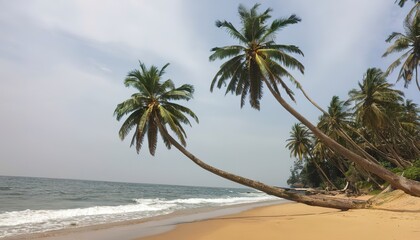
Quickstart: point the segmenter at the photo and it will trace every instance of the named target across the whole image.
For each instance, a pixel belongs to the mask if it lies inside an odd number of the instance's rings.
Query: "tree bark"
[[[358,155],[342,146],[334,140],[330,138],[317,128],[293,108],[278,94],[274,90],[268,81],[264,77],[264,81],[272,94],[279,103],[291,114],[296,118],[303,124],[309,128],[316,136],[328,146],[333,149],[339,154],[362,167],[366,170],[376,175],[385,181],[389,183],[395,188],[399,189],[410,195],[420,197],[420,182],[404,178],[393,173],[385,168],[366,159]]]

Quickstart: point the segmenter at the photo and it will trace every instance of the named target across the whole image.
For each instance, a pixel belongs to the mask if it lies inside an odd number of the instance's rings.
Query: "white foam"
[[[0,226],[14,226],[24,224],[44,223],[50,221],[75,218],[78,217],[89,217],[103,215],[108,215],[129,213],[138,212],[147,212],[160,211],[168,209],[176,205],[172,204],[162,204],[156,205],[144,204],[140,203],[138,204],[115,206],[98,206],[86,208],[67,209],[61,210],[30,210],[20,211],[6,212],[0,215]]]
[[[158,198],[154,199],[134,199],[135,203],[149,204],[149,206],[160,205],[173,204],[177,206],[177,209],[182,208],[197,207],[193,205],[202,205],[219,206],[236,204],[245,203],[249,203],[263,201],[278,199],[277,197],[270,196],[263,193],[243,193],[244,197],[236,197],[214,198],[191,198],[181,199],[167,200]],[[187,206],[191,204],[193,206]]]
[[[242,197],[208,198],[191,198],[170,200],[158,198],[145,198],[133,199],[134,204],[115,206],[100,206],[84,208],[53,210],[30,210],[5,212],[0,214],[0,238],[17,234],[38,232],[66,228],[74,226],[85,226],[93,224],[105,223],[133,219],[137,219],[165,214],[182,209],[210,206],[220,206],[271,200],[278,198],[259,193],[244,193]]]

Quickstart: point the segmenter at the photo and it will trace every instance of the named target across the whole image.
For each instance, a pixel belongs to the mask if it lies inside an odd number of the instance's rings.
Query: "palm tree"
[[[120,129],[119,134],[121,140],[124,140],[131,130],[135,129],[131,142],[131,146],[136,145],[137,153],[141,149],[145,135],[147,134],[150,155],[154,155],[156,150],[159,127],[169,125],[169,127],[185,147],[186,143],[186,134],[181,124],[191,124],[186,115],[190,115],[197,123],[198,119],[194,112],[187,108],[178,104],[171,102],[173,100],[191,100],[194,90],[192,85],[185,84],[178,88],[175,88],[174,83],[169,79],[161,83],[161,78],[169,64],[166,64],[160,71],[157,67],[151,66],[149,70],[144,64],[140,62],[140,70],[134,70],[130,72],[124,82],[126,87],[134,87],[138,92],[134,94],[128,99],[117,105],[114,114],[119,122],[124,115],[129,115]],[[166,135],[161,133],[161,136],[168,149],[172,146]]]
[[[353,115],[350,111],[350,101],[341,101],[338,96],[333,96],[329,106],[328,107],[328,113],[321,116],[319,121],[318,126],[321,130],[331,138],[338,142],[342,145],[349,149],[351,149],[367,159],[372,162],[379,164],[379,161],[366,151],[361,145],[362,143],[371,146],[372,144],[365,139],[362,135],[357,132],[356,127],[357,126],[353,119]],[[364,171],[358,166],[354,166],[359,170],[359,174],[366,179],[370,180],[372,179],[375,184],[381,187],[368,172]]]
[[[401,127],[401,133],[404,139],[408,141],[402,146],[404,147],[403,152],[410,158],[414,160],[420,159],[420,109],[417,104],[411,100],[407,100],[401,104],[401,110],[397,117]]]
[[[329,136],[333,139],[340,142],[344,142],[347,140],[346,137],[349,138],[346,132],[350,132],[350,128],[355,124],[352,120],[352,115],[349,111],[349,102],[341,101],[338,96],[333,96],[329,106],[328,107],[328,112],[323,114],[319,119],[318,128],[320,129]],[[344,138],[345,140],[339,141]]]
[[[292,156],[296,157],[299,160],[303,160],[308,153],[309,153],[312,143],[311,139],[311,135],[310,133],[305,127],[298,123],[297,123],[292,126],[292,130],[290,133],[290,138],[285,141],[289,143],[287,143],[286,146],[290,151]]]
[[[402,111],[400,115],[398,116],[401,123],[403,129],[408,132],[413,136],[420,136],[419,132],[420,130],[420,109],[418,105],[411,100],[406,100],[402,105]]]
[[[324,171],[318,163],[316,159],[312,154],[313,146],[312,137],[310,133],[307,128],[300,124],[294,124],[290,133],[290,138],[285,141],[289,142],[285,145],[290,151],[292,156],[296,157],[300,161],[306,159],[315,165],[317,171],[320,176],[326,185],[331,188],[338,189],[331,181]]]
[[[370,68],[367,71],[363,80],[359,85],[359,89],[353,89],[349,92],[350,100],[355,102],[355,108],[354,106],[357,121],[370,130],[387,146],[387,149],[396,160],[392,162],[397,166],[402,167],[406,167],[410,165],[407,161],[401,158],[397,153],[395,148],[395,144],[390,143],[385,134],[388,132],[396,133],[401,130],[395,125],[396,119],[396,114],[391,114],[389,110],[398,109],[403,96],[403,92],[393,89],[392,90],[392,85],[386,82],[385,76],[381,70],[376,68]],[[394,139],[399,134],[392,134]]]
[[[131,146],[136,145],[137,153],[141,149],[144,138],[147,134],[149,145],[149,151],[153,156],[156,149],[158,132],[160,134],[164,142],[168,148],[174,146],[197,165],[206,170],[224,178],[246,186],[260,190],[269,194],[290,200],[312,205],[341,209],[362,208],[366,206],[368,202],[329,197],[307,196],[291,192],[285,189],[267,185],[260,182],[236,175],[230,173],[208,165],[185,149],[185,144],[186,134],[181,124],[191,124],[187,116],[191,117],[198,122],[197,116],[189,109],[181,105],[174,103],[175,100],[191,100],[194,90],[193,86],[185,84],[180,87],[176,88],[171,80],[161,81],[161,78],[168,64],[164,66],[161,70],[153,66],[147,69],[144,64],[140,63],[140,70],[134,70],[130,72],[125,80],[126,87],[134,87],[137,91],[128,99],[117,105],[114,114],[119,121],[125,116],[128,115],[119,132],[120,137],[123,141],[129,133],[134,127],[134,134],[131,142]],[[181,142],[181,143],[174,139],[169,132],[169,128]]]
[[[417,86],[420,92],[420,86],[417,74],[418,70],[417,69],[420,62],[420,17],[418,13],[420,7],[420,3],[416,3],[414,7],[406,17],[404,21],[405,35],[404,33],[394,32],[386,39],[386,42],[390,42],[394,41],[393,43],[386,51],[382,56],[385,57],[392,53],[396,53],[400,52],[405,51],[402,55],[389,66],[385,74],[388,75],[397,67],[404,61],[400,70],[397,81],[403,78],[405,82],[404,86],[408,88],[408,84],[412,81],[412,77],[415,73],[415,79]]]
[[[267,77],[267,81],[278,95],[280,93],[276,85],[279,84],[282,86],[291,99],[294,99],[292,90],[285,83],[283,77],[287,77],[291,80],[296,83],[294,78],[280,63],[292,69],[298,69],[302,74],[304,71],[304,66],[296,59],[287,53],[295,53],[303,56],[302,51],[297,47],[293,45],[285,45],[277,44],[273,41],[276,32],[289,25],[297,23],[302,20],[295,15],[292,15],[288,18],[274,20],[270,26],[265,25],[266,20],[272,17],[268,14],[273,10],[268,9],[261,14],[257,13],[258,3],[248,11],[243,5],[239,5],[239,13],[243,27],[242,32],[238,31],[230,22],[224,21],[217,21],[215,26],[224,28],[228,31],[230,35],[238,40],[242,44],[232,46],[218,47],[211,49],[214,53],[209,57],[210,61],[233,57],[223,64],[211,83],[211,91],[213,91],[215,85],[220,89],[230,79],[226,89],[226,93],[230,92],[241,96],[241,107],[244,106],[245,100],[248,94],[250,95],[249,100],[251,106],[256,109],[260,109],[260,100],[262,96],[263,82],[260,80]]]
[[[303,72],[304,68],[296,59],[286,53],[294,53],[303,55],[297,46],[289,45],[283,45],[275,44],[274,40],[276,32],[286,26],[301,21],[298,17],[293,15],[285,19],[276,19],[269,26],[266,22],[271,16],[268,14],[273,10],[269,9],[260,14],[256,11],[260,5],[256,4],[249,10],[240,4],[238,9],[241,21],[242,27],[239,31],[234,27],[232,23],[225,21],[217,21],[216,26],[226,29],[229,34],[240,42],[240,45],[218,47],[211,49],[214,53],[210,56],[210,60],[231,58],[221,65],[212,82],[211,91],[216,85],[219,89],[223,86],[227,86],[226,93],[230,92],[241,96],[241,106],[243,106],[246,98],[249,93],[249,100],[252,107],[258,109],[260,108],[259,101],[262,96],[262,90],[264,83],[276,100],[290,113],[313,132],[312,133],[337,153],[354,162],[368,171],[375,174],[395,187],[415,196],[420,196],[420,183],[401,177],[357,154],[344,147],[326,135],[316,127],[287,103],[282,96],[276,84],[280,84],[289,96],[293,99],[293,93],[283,80],[283,77],[287,77],[293,82],[294,78],[285,68],[297,69]],[[226,82],[230,80],[228,84]]]

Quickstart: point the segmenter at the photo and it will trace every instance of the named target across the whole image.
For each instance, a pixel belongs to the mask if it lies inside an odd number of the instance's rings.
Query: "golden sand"
[[[374,239],[387,240],[395,239],[402,240],[420,240],[420,198],[411,197],[398,190],[376,199],[372,209],[341,211],[327,208],[313,207],[296,203],[290,203],[258,208],[238,214],[189,223],[179,224],[174,230],[159,235],[143,238],[141,240],[166,240],[170,239],[195,240],[227,240],[238,239],[242,240],[269,239],[305,240],[309,239],[336,240],[370,240]]]

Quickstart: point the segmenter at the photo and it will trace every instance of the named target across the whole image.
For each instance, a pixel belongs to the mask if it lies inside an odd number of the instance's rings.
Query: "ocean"
[[[0,176],[0,238],[62,229],[79,227],[130,220],[134,220],[163,215],[178,211],[199,208],[215,208],[230,205],[268,201],[279,199],[251,189],[241,188],[224,188],[200,187],[148,184],[58,179]]]

